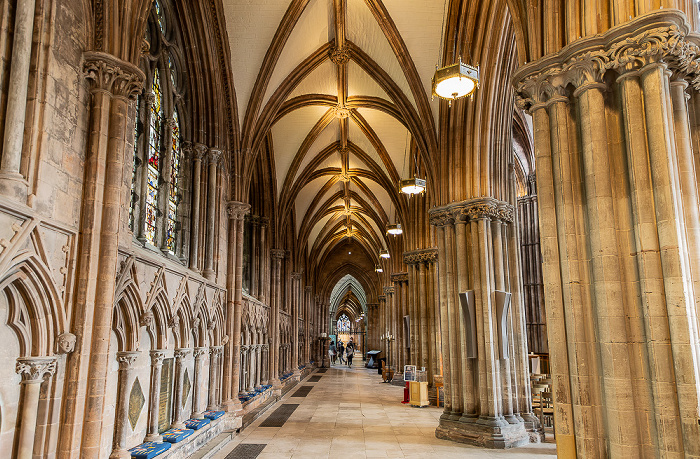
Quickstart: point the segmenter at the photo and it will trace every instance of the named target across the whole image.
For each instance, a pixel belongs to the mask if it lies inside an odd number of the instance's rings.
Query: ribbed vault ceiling
[[[294,216],[299,247],[306,246],[311,259],[321,259],[346,238],[353,238],[373,256],[386,245],[385,225],[401,221],[405,216],[406,199],[397,192],[398,181],[412,173],[406,152],[412,144],[426,155],[435,149],[437,102],[430,102],[430,82],[440,48],[444,2],[431,0],[276,0],[258,1],[224,0],[243,147],[257,152],[264,140],[273,151],[278,221],[283,223],[287,215]],[[346,53],[332,56],[335,49],[343,49]]]

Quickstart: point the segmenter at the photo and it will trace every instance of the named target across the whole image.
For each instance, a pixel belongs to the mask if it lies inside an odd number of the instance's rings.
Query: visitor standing
[[[354,344],[351,340],[347,345],[346,350],[346,355],[348,367],[352,367],[352,362],[354,355]]]
[[[344,356],[345,348],[341,340],[338,341],[337,349],[337,353],[339,361],[340,364],[344,364],[345,362]]]
[[[336,352],[336,347],[334,343],[335,342],[331,342],[328,352],[331,365],[333,365],[335,364]]]

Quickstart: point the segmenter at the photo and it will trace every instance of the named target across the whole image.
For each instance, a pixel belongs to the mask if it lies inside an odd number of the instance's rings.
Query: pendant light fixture
[[[380,265],[376,265],[375,267],[375,271],[378,273],[383,273],[383,270],[381,266]]]
[[[432,82],[432,95],[449,101],[450,105],[453,100],[471,95],[479,86],[479,68],[462,62],[460,54],[458,62],[449,65],[437,66]],[[447,4],[446,0],[443,15],[442,33],[439,54],[443,53],[445,40],[445,23]]]
[[[402,224],[389,224],[387,227],[387,234],[397,236],[397,235],[401,235],[403,232],[401,225]]]
[[[419,178],[420,174],[420,164],[417,155],[414,155],[413,160],[413,164],[415,168],[415,175],[411,178],[400,181],[399,190],[403,193],[408,195],[409,197],[415,194],[419,194],[425,192],[427,181],[424,179]],[[406,168],[406,163],[408,159],[410,146],[410,133],[407,129],[407,135],[405,147],[404,166],[404,172]]]
[[[380,251],[380,258],[387,259],[391,258],[390,257],[390,254],[388,250],[386,249],[384,249]]]

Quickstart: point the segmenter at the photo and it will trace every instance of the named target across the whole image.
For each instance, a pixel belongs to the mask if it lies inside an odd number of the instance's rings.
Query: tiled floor
[[[550,443],[529,446],[507,451],[487,450],[437,439],[434,434],[442,409],[433,407],[417,408],[402,405],[403,388],[382,383],[381,378],[375,371],[366,370],[359,365],[351,369],[339,366],[333,367],[317,383],[301,382],[305,385],[314,384],[314,388],[306,398],[291,398],[292,390],[278,403],[299,403],[298,407],[282,427],[259,427],[260,423],[275,410],[274,406],[243,431],[214,458],[222,459],[240,443],[268,444],[257,459],[312,458],[417,458],[497,458],[501,457],[531,459],[556,458],[555,445]]]

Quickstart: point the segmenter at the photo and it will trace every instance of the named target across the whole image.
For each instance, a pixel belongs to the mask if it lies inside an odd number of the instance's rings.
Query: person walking
[[[336,352],[336,347],[334,342],[331,342],[328,352],[330,361],[330,364],[333,365],[335,364]]]
[[[352,366],[352,362],[354,355],[354,344],[351,340],[347,345],[346,350],[346,354],[348,368]]]
[[[345,349],[341,340],[338,341],[337,349],[337,353],[340,365],[345,363],[344,355]]]

